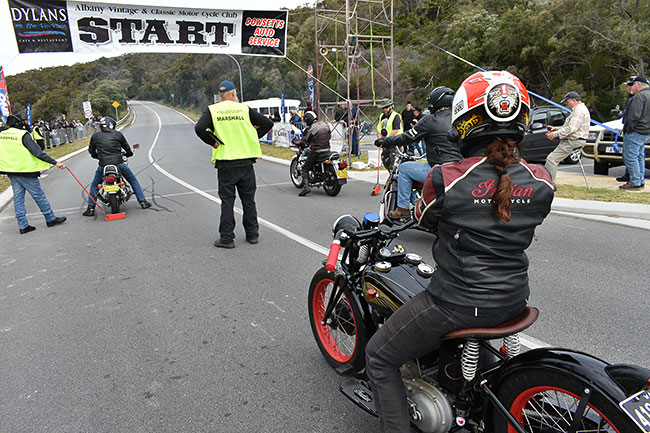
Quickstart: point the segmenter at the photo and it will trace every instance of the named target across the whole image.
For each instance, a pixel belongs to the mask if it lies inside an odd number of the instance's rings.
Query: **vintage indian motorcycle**
[[[332,196],[336,196],[340,191],[342,185],[347,183],[347,161],[340,161],[340,153],[331,151],[320,153],[317,160],[309,174],[309,185],[312,187],[318,187],[322,186],[327,195]],[[291,149],[297,152],[290,164],[290,174],[292,182],[296,188],[303,188],[302,168],[306,160],[307,156],[304,151],[308,146],[294,139]]]
[[[536,321],[539,311],[529,306],[518,317],[493,328],[462,329],[447,334],[441,347],[428,355],[408,362],[401,368],[412,423],[422,432],[437,433],[466,431],[477,433],[553,433],[604,432],[629,433],[650,432],[650,369],[624,364],[609,364],[588,354],[557,348],[543,348],[522,352],[518,334]],[[390,227],[379,223],[380,215],[368,213],[361,222],[349,215],[338,218],[333,227],[334,238],[327,261],[315,274],[310,284],[308,304],[311,327],[318,346],[327,362],[340,373],[351,377],[339,387],[345,395],[366,411],[376,415],[372,392],[364,379],[365,349],[367,341],[395,310],[427,286],[435,269],[416,254],[408,254],[401,245],[391,246],[392,241],[414,222]]]

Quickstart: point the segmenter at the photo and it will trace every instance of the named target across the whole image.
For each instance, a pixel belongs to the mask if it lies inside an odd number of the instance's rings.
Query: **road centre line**
[[[218,204],[221,204],[221,200],[215,196],[211,195],[176,177],[166,171],[155,162],[152,155],[153,150],[155,147],[162,128],[162,120],[156,111],[144,104],[139,103],[145,108],[151,111],[155,115],[158,120],[158,128],[148,153],[148,157],[151,164],[165,176],[177,183]],[[258,222],[268,228],[313,250],[326,256],[329,254],[329,249],[321,246],[299,235],[277,225],[258,216]],[[533,349],[544,347],[549,347],[551,345],[519,332],[520,342],[528,348]],[[172,109],[172,110],[186,118],[189,122],[194,123],[189,117],[184,114]],[[235,212],[241,215],[243,210],[235,206]]]

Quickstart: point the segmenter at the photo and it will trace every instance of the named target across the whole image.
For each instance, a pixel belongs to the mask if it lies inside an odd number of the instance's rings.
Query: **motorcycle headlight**
[[[361,224],[356,218],[351,215],[347,214],[348,215],[343,215],[338,218],[334,223],[332,229],[332,234],[335,235],[340,230],[345,230],[351,232],[361,229]]]

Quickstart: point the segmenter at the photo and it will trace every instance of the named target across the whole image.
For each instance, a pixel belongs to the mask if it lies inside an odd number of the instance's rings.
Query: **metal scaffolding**
[[[336,106],[342,102],[347,104],[348,119],[352,119],[352,106],[357,108],[356,126],[364,119],[374,124],[376,119],[369,119],[363,108],[375,106],[377,100],[388,97],[393,100],[393,79],[394,75],[393,54],[393,0],[345,0],[345,5],[338,10],[322,9],[315,9],[315,72],[316,82],[314,108],[321,119],[333,120]],[[386,94],[386,88],[390,89],[388,94],[374,95],[377,84]],[[351,133],[346,139],[351,145]]]

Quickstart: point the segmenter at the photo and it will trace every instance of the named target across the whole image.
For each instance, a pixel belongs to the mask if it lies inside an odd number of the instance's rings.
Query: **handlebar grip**
[[[341,248],[340,240],[335,239],[330,246],[330,251],[325,265],[325,269],[329,272],[331,272],[335,270],[338,259],[338,255]]]

